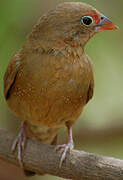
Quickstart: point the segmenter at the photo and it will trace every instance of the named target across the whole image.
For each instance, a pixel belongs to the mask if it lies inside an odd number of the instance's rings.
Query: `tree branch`
[[[101,156],[84,152],[82,151],[73,150],[70,154],[67,154],[67,158],[60,169],[59,166],[60,152],[55,152],[54,147],[55,146],[45,145],[38,141],[29,139],[26,146],[23,159],[24,167],[25,169],[29,170],[34,171],[39,174],[45,173],[65,178],[70,178],[74,180],[123,180],[123,160],[116,159],[114,158]],[[15,164],[19,165],[15,155],[11,153],[11,147],[13,140],[15,137],[13,134],[5,130],[0,129],[0,158]]]

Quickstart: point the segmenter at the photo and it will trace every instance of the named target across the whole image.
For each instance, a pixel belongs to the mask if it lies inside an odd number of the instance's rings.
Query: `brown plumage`
[[[23,128],[13,146],[13,149],[18,148],[18,151],[21,151],[22,142],[25,141],[25,136],[34,137],[45,143],[50,144],[54,143],[54,141],[60,128],[64,125],[68,127],[69,140],[67,145],[60,145],[56,149],[63,148],[63,152],[60,164],[61,165],[66,155],[67,151],[73,148],[72,133],[72,126],[81,114],[84,107],[93,95],[94,81],[92,65],[89,58],[85,53],[85,46],[89,39],[97,32],[104,30],[116,29],[115,25],[105,17],[99,13],[96,9],[89,5],[84,3],[75,2],[71,3],[70,2],[59,5],[53,10],[42,16],[29,35],[25,44],[21,50],[14,55],[6,71],[4,79],[4,92],[7,103],[9,107],[24,123]],[[22,162],[22,157],[19,156],[19,161]]]

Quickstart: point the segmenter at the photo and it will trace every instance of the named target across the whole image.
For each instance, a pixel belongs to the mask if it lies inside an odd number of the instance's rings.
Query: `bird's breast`
[[[41,125],[58,128],[68,120],[73,118],[73,120],[77,119],[86,103],[87,95],[88,90],[91,77],[92,76],[91,71],[91,66],[89,61],[86,55],[81,56],[76,58],[70,57],[66,58],[57,56],[51,56],[42,56],[42,57],[38,56],[32,58],[32,56],[28,57],[29,61],[23,65],[16,78],[16,82],[11,91],[11,96],[8,103],[10,104],[11,108],[15,109],[15,113],[23,119],[29,121],[33,125]],[[14,107],[16,103],[16,108]]]

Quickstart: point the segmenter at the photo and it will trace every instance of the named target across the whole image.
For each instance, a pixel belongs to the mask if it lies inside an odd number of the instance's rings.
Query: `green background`
[[[86,2],[94,6],[101,12],[112,20],[116,24],[121,28],[116,31],[112,31],[102,32],[96,35],[88,44],[86,48],[86,51],[91,58],[93,62],[94,66],[95,80],[95,91],[93,99],[89,103],[85,108],[83,114],[77,122],[73,130],[75,146],[76,148],[86,150],[84,151],[92,152],[114,157],[123,158],[123,34],[123,10],[123,0],[117,0],[119,1],[113,0],[108,1],[106,0],[83,0],[83,2]],[[59,3],[65,1],[59,0],[11,0],[1,0],[0,3],[0,127],[8,129],[16,133],[19,129],[20,121],[16,119],[9,110],[4,99],[3,92],[3,79],[4,73],[10,60],[14,53],[20,49],[23,45],[25,41],[26,37],[31,30],[33,26],[41,15],[48,10],[53,8]],[[26,179],[20,169],[11,165],[1,161],[0,166],[0,176],[2,180],[17,180],[24,180]],[[36,180],[40,179],[44,180],[53,179],[61,179],[51,176],[36,176],[30,179]],[[60,134],[65,134],[67,129],[63,128]],[[63,140],[61,139],[58,141],[63,142]]]

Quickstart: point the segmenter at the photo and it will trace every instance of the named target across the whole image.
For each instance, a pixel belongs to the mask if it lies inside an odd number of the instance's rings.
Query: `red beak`
[[[118,29],[118,25],[117,27],[114,23],[111,22],[113,21],[110,20],[102,14],[101,15],[101,19],[99,23],[96,27],[96,32],[98,32],[106,30],[114,30]]]

